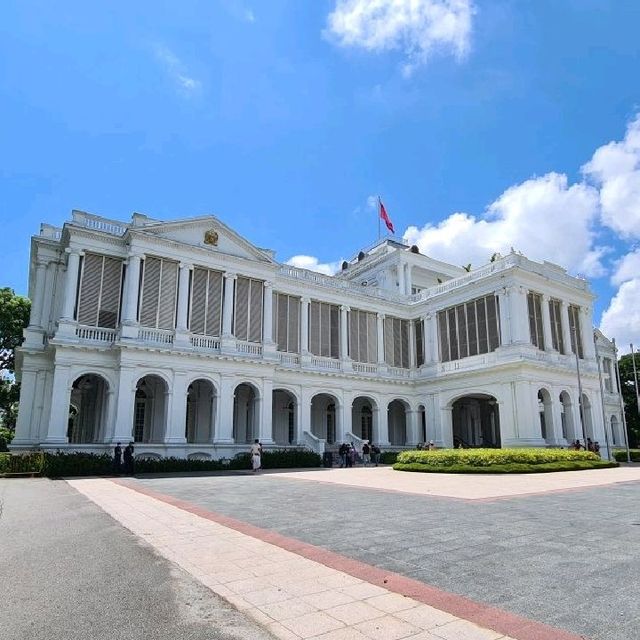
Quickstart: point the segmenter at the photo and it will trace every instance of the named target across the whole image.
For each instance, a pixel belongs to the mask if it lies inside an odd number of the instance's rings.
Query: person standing
[[[113,466],[113,473],[118,476],[122,470],[122,451],[121,444],[119,441],[114,449]]]
[[[363,466],[366,466],[365,467],[369,465],[371,461],[371,449],[370,445],[368,441],[365,441],[362,448]]]
[[[255,439],[253,444],[251,446],[250,452],[251,456],[252,466],[253,472],[257,472],[261,467],[262,447],[258,439]]]
[[[347,463],[347,456],[349,447],[346,443],[342,443],[340,447],[339,446],[340,466],[341,468],[345,468]]]
[[[377,467],[379,464],[381,452],[380,448],[375,444],[373,444],[371,448],[372,456],[374,464]]]
[[[134,475],[134,449],[133,442],[130,442],[127,446],[124,451],[124,470],[125,474],[130,475]]]

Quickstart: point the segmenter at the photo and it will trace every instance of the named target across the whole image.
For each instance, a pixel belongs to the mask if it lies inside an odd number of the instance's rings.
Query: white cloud
[[[597,149],[590,161],[581,168],[585,176],[600,188],[600,198],[602,223],[624,237],[640,237],[640,114],[628,126],[625,137],[621,142],[613,141]]]
[[[332,275],[336,273],[340,267],[340,261],[325,263],[320,263],[317,257],[302,255],[296,255],[287,260],[286,264],[300,268],[306,269],[324,274],[325,275]]]
[[[328,24],[325,34],[327,38],[344,47],[357,47],[372,51],[400,51],[407,57],[402,71],[408,76],[436,50],[452,51],[459,59],[468,52],[474,8],[471,0],[336,0],[335,9],[328,15]]]
[[[183,94],[190,96],[199,92],[202,87],[201,81],[187,74],[184,63],[165,45],[156,45],[154,48],[154,53],[157,60],[162,64],[170,78],[175,82]]]
[[[600,326],[601,331],[608,336],[615,337],[620,350],[624,353],[630,352],[629,344],[632,343],[636,346],[640,346],[640,306],[638,302],[640,298],[640,277],[636,277],[623,283],[611,301],[609,306],[603,314]]]
[[[254,12],[250,9],[245,9],[243,13],[244,19],[248,22],[252,23],[256,20]]]
[[[611,279],[612,284],[619,285],[627,281],[640,277],[640,248],[638,248],[624,256],[621,260],[618,261],[615,272]]]
[[[478,217],[465,213],[454,213],[436,226],[428,224],[421,228],[412,225],[404,232],[404,240],[409,244],[417,244],[423,254],[455,264],[463,265],[471,262],[474,268],[487,263],[494,252],[508,253],[512,247],[533,259],[550,261],[590,276],[601,276],[604,271],[601,260],[608,251],[605,247],[594,246],[595,236],[594,226],[598,215],[598,194],[595,188],[582,184],[568,185],[567,177],[562,174],[550,173],[544,176],[531,179],[508,189],[488,207],[485,216]]]

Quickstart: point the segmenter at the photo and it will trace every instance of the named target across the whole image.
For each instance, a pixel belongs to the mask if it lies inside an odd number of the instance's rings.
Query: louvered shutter
[[[415,338],[415,356],[416,366],[419,367],[424,364],[424,348],[423,321],[419,319],[414,322]]]
[[[334,305],[328,305],[330,308],[331,340],[330,351],[329,355],[333,358],[340,358],[340,310],[338,306]]]
[[[360,311],[358,314],[358,336],[359,340],[358,359],[361,362],[367,362],[368,345],[367,322],[368,313]]]
[[[487,315],[488,335],[488,351],[494,351],[499,345],[498,315],[497,302],[497,296],[486,296]]]
[[[158,316],[158,328],[165,329],[173,329],[175,326],[175,320],[177,297],[178,263],[164,260],[163,259],[160,283],[160,294]]]
[[[249,335],[248,339],[253,342],[262,342],[263,306],[263,285],[262,281],[254,280],[250,280],[250,296],[249,319]]]
[[[300,302],[299,298],[289,297],[288,300],[288,351],[295,353],[299,352],[300,322]]]
[[[393,319],[389,317],[384,319],[384,346],[385,362],[388,364],[393,366],[393,355],[394,351],[393,338]]]
[[[108,328],[115,328],[117,324],[121,291],[122,275],[122,260],[105,256],[103,262],[102,283],[99,307],[98,322],[98,326]]]
[[[446,311],[441,311],[437,314],[440,351],[440,358],[442,362],[451,361],[451,356],[449,346],[447,324],[447,315]]]
[[[366,360],[366,362],[372,363],[376,363],[378,358],[377,347],[377,320],[376,315],[372,313],[367,313],[367,324],[368,346]]]
[[[472,356],[478,354],[478,329],[476,313],[476,305],[474,300],[473,302],[467,303],[467,319],[469,343],[469,355]]]
[[[276,340],[278,350],[285,352],[289,350],[288,345],[287,325],[288,319],[288,304],[289,300],[287,295],[282,294],[274,294],[274,308],[277,312],[276,318],[273,326],[276,328]]]
[[[206,315],[206,304],[208,284],[208,270],[195,267],[193,273],[193,277],[191,301],[190,328],[193,333],[202,334],[206,333],[205,319]]]
[[[102,274],[102,256],[90,253],[86,253],[83,260],[79,300],[77,318],[79,323],[94,326],[97,324],[100,293]]]
[[[209,281],[207,301],[206,335],[217,337],[221,335],[222,310],[223,288],[223,275],[221,272],[209,270]]]
[[[248,310],[250,284],[249,279],[242,277],[238,277],[236,281],[235,298],[235,310],[234,335],[241,340],[248,340]]]
[[[349,355],[353,361],[360,361],[359,350],[358,327],[358,321],[359,311],[351,309],[348,314]]]
[[[321,328],[320,324],[321,306],[319,302],[311,301],[309,308],[309,349],[312,354],[317,355],[321,355],[320,348],[320,338]]]
[[[140,322],[143,326],[156,327],[160,286],[161,259],[147,256],[144,260],[142,299],[140,313]]]

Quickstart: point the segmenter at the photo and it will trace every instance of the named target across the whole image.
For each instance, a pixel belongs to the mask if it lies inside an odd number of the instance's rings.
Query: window
[[[499,312],[498,299],[496,295],[491,295],[437,312],[439,334],[440,356],[442,361],[450,361],[478,354],[494,351],[500,344]]]
[[[569,325],[571,342],[571,346],[573,353],[577,353],[579,358],[583,360],[584,356],[581,333],[580,318],[580,308],[574,305],[570,305],[568,310],[569,314]]]
[[[549,302],[549,307],[551,328],[552,348],[560,353],[564,353],[565,348],[564,346],[562,329],[561,302],[552,298]]]
[[[613,391],[612,376],[612,364],[611,359],[607,358],[603,358],[602,362],[603,366],[603,370],[604,384],[606,391],[611,393]]]
[[[210,336],[221,336],[223,273],[203,268],[196,267],[193,271],[191,292],[190,321],[190,329],[193,333]]]
[[[409,368],[409,321],[393,317],[386,317],[384,321],[385,362],[392,366],[402,368]]]
[[[349,355],[355,362],[377,363],[377,321],[376,314],[358,310],[351,310],[349,313]]]
[[[79,288],[77,319],[80,324],[108,328],[116,328],[120,307],[123,260],[91,253],[86,253],[83,258]]]
[[[239,276],[236,281],[235,298],[234,329],[234,334],[237,339],[252,342],[262,342],[263,291],[263,282],[261,281]]]
[[[527,296],[528,310],[529,324],[531,340],[532,344],[542,350],[546,349],[545,348],[543,331],[542,308],[542,295],[533,292],[529,292]]]
[[[177,294],[178,263],[160,258],[146,256],[143,263],[141,300],[140,311],[140,322],[143,326],[164,329],[173,329],[175,325]]]
[[[415,348],[415,352],[416,356],[415,360],[417,368],[424,364],[424,325],[422,319],[414,320]]]
[[[339,358],[339,329],[340,311],[338,306],[316,301],[311,301],[309,308],[309,347],[310,351],[313,355],[335,358]]]
[[[277,345],[279,351],[295,353],[299,352],[300,310],[300,300],[299,298],[279,293],[273,293],[273,315],[274,339]]]

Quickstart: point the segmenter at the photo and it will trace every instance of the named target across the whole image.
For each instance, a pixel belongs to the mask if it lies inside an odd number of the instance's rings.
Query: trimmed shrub
[[[627,453],[626,449],[622,450],[616,450],[614,453],[615,460],[619,462],[627,462]],[[632,462],[640,462],[640,449],[630,449],[630,457]]]
[[[102,454],[98,454],[81,452],[63,452],[59,451],[55,453],[44,453],[44,463],[43,474],[49,477],[78,476],[105,475],[112,473],[113,467],[113,460],[111,455],[106,453]]]
[[[0,474],[39,473],[43,471],[44,457],[43,453],[26,453],[22,454],[0,453]]]
[[[396,463],[398,458],[398,452],[390,451],[381,452],[380,461],[381,464],[387,464],[392,465]]]
[[[619,467],[618,463],[601,460],[572,460],[555,462],[535,464],[518,463],[500,464],[485,466],[477,466],[457,464],[445,467],[432,466],[416,463],[398,463],[393,466],[394,470],[428,473],[491,474],[526,473],[538,473],[608,468]]]

